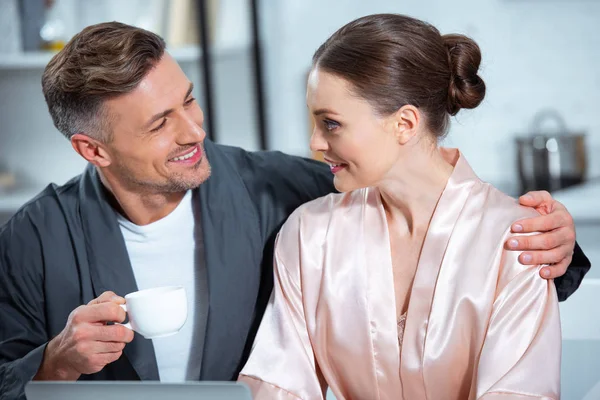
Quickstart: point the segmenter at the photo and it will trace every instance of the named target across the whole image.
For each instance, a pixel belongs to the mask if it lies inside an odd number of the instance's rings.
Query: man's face
[[[198,186],[210,176],[210,167],[204,152],[203,142],[206,134],[202,127],[204,118],[203,113],[196,101],[192,96],[192,85],[173,58],[167,52],[163,57],[132,92],[105,102],[107,114],[111,116],[112,140],[104,146],[110,156],[111,164],[103,168],[103,172],[128,190],[134,190],[152,194],[184,191]]]

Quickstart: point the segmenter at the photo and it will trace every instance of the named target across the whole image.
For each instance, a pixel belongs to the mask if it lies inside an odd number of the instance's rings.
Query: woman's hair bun
[[[449,64],[451,75],[450,83],[448,93],[447,110],[450,115],[456,115],[460,109],[464,108],[469,109],[475,108],[481,103],[484,98],[486,89],[485,83],[478,74],[481,58],[481,52],[479,47],[476,42],[466,36],[457,34],[450,34],[441,36],[448,53]]]

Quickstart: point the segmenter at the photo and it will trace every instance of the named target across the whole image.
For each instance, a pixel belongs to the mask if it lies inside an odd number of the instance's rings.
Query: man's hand
[[[72,311],[62,332],[49,342],[45,350],[43,360],[34,380],[77,380],[81,374],[91,374],[102,370],[106,365],[115,361],[120,357],[125,344],[131,342],[134,336],[133,331],[121,325],[106,325],[107,322],[123,322],[127,315],[120,305],[125,303],[125,299],[112,292],[106,292],[86,305],[81,306]]]
[[[513,224],[511,228],[512,232],[519,233],[542,232],[536,235],[511,237],[506,243],[507,248],[511,250],[522,250],[526,251],[519,256],[519,261],[525,265],[551,264],[549,266],[541,269],[540,274],[543,278],[550,279],[562,276],[566,271],[572,259],[576,236],[574,223],[570,214],[562,204],[554,200],[547,191],[537,191],[528,193],[518,198],[521,205],[535,208],[542,216],[522,220]]]

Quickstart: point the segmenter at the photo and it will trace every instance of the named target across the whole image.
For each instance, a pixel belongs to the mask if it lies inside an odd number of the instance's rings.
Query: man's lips
[[[199,145],[195,145],[195,146],[185,151],[170,159],[168,160],[171,162],[183,162],[190,161],[192,160],[197,161],[198,158],[202,156],[202,152],[200,147]]]

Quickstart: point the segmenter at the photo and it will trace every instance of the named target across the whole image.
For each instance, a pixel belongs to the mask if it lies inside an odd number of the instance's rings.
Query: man
[[[331,174],[325,164],[273,152],[250,152],[205,141],[202,112],[192,95],[192,85],[165,49],[163,40],[152,33],[119,23],[107,23],[88,27],[80,33],[48,64],[42,79],[43,91],[55,125],[70,141],[75,151],[90,163],[85,172],[60,188],[52,184],[26,205],[0,230],[0,399],[23,398],[23,386],[30,380],[233,380],[246,360],[272,288],[272,250],[276,232],[292,211],[301,204],[334,191]],[[523,203],[536,207],[548,215],[519,223],[522,231],[542,231],[546,233],[507,243],[511,248],[533,250],[520,256],[525,264],[554,263],[547,278],[565,275],[555,283],[563,301],[577,288],[590,263],[576,246],[573,263],[574,229],[569,213],[545,193],[534,193]],[[185,328],[176,336],[148,341],[117,323],[125,320],[122,296],[135,290],[167,285],[184,285],[189,298],[190,314]]]

